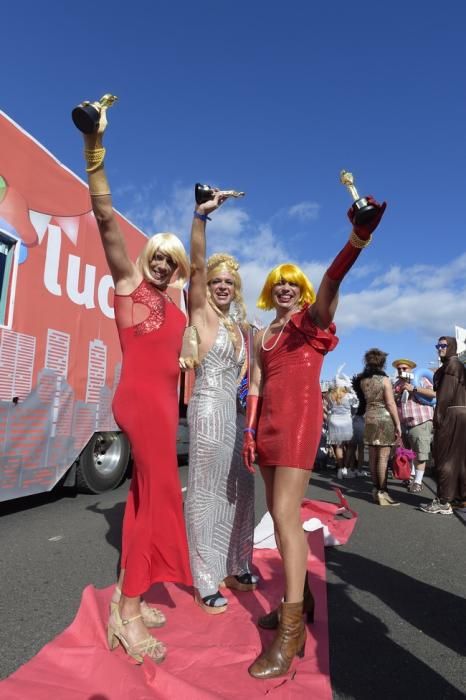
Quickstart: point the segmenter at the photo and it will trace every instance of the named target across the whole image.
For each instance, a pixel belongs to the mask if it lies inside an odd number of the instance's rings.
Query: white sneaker
[[[342,479],[347,478],[348,474],[347,469],[346,467],[342,468],[339,468],[337,471],[337,477],[338,479]]]

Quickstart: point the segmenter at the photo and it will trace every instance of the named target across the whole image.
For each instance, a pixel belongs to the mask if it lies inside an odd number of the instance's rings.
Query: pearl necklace
[[[270,347],[266,347],[264,343],[264,340],[267,332],[270,328],[273,322],[268,325],[262,337],[261,341],[261,345],[262,349],[266,352],[273,350],[277,345],[284,331],[284,330],[290,319],[288,318],[286,322],[283,325],[274,342]]]

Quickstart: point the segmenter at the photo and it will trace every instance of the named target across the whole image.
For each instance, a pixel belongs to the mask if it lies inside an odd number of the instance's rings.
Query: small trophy
[[[195,183],[195,199],[197,204],[201,204],[211,200],[217,192],[209,185],[203,185],[200,183]],[[225,196],[233,197],[237,198],[245,196],[245,192],[241,192],[233,190],[220,190],[221,194]]]
[[[106,109],[113,105],[118,98],[111,94],[106,94],[98,100],[100,101],[94,102],[85,101],[73,109],[72,114],[72,119],[76,127],[82,132],[86,134],[90,134],[96,132],[99,127],[101,112],[104,107]]]
[[[340,182],[345,185],[354,201],[352,207],[354,215],[353,216],[353,222],[357,225],[363,225],[368,223],[376,214],[378,210],[375,206],[371,205],[366,198],[360,196],[354,184],[354,178],[352,173],[342,170],[340,173]]]

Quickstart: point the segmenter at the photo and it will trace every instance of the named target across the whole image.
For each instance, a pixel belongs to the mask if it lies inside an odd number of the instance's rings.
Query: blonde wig
[[[328,395],[329,398],[333,403],[340,404],[343,398],[349,391],[349,389],[343,386],[338,386],[331,389]]]
[[[309,305],[314,303],[316,296],[313,286],[303,271],[297,266],[291,263],[286,263],[277,266],[270,271],[267,277],[257,303],[257,307],[264,310],[271,310],[273,307],[273,302],[272,291],[274,286],[282,281],[298,285],[300,290],[300,295],[299,302],[300,306]]]
[[[209,283],[218,275],[225,272],[231,275],[234,281],[234,295],[233,302],[235,306],[234,312],[231,314],[234,320],[244,331],[248,326],[246,319],[247,314],[242,293],[242,284],[239,272],[239,262],[232,256],[225,253],[216,253],[209,258],[207,262],[207,296],[209,303],[214,310],[222,319],[228,329],[234,332],[233,324],[231,323],[230,319],[226,319],[216,305],[210,293]]]
[[[157,233],[149,238],[137,259],[136,264],[140,270],[144,278],[151,283],[155,283],[150,265],[151,260],[157,252],[159,252],[171,258],[176,263],[177,267],[174,275],[176,286],[183,287],[190,274],[190,267],[189,260],[182,242],[174,233]]]

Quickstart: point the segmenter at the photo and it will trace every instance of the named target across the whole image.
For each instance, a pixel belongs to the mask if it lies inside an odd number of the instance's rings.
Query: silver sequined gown
[[[233,344],[225,327],[220,324],[215,342],[196,370],[196,378],[193,392],[188,409],[188,422],[190,433],[188,486],[185,511],[193,583],[201,597],[215,594],[226,575],[239,575],[250,570],[252,555],[254,519],[254,479],[243,464],[241,453],[243,437],[244,417],[237,413],[237,382],[245,357],[244,341],[238,359]]]

